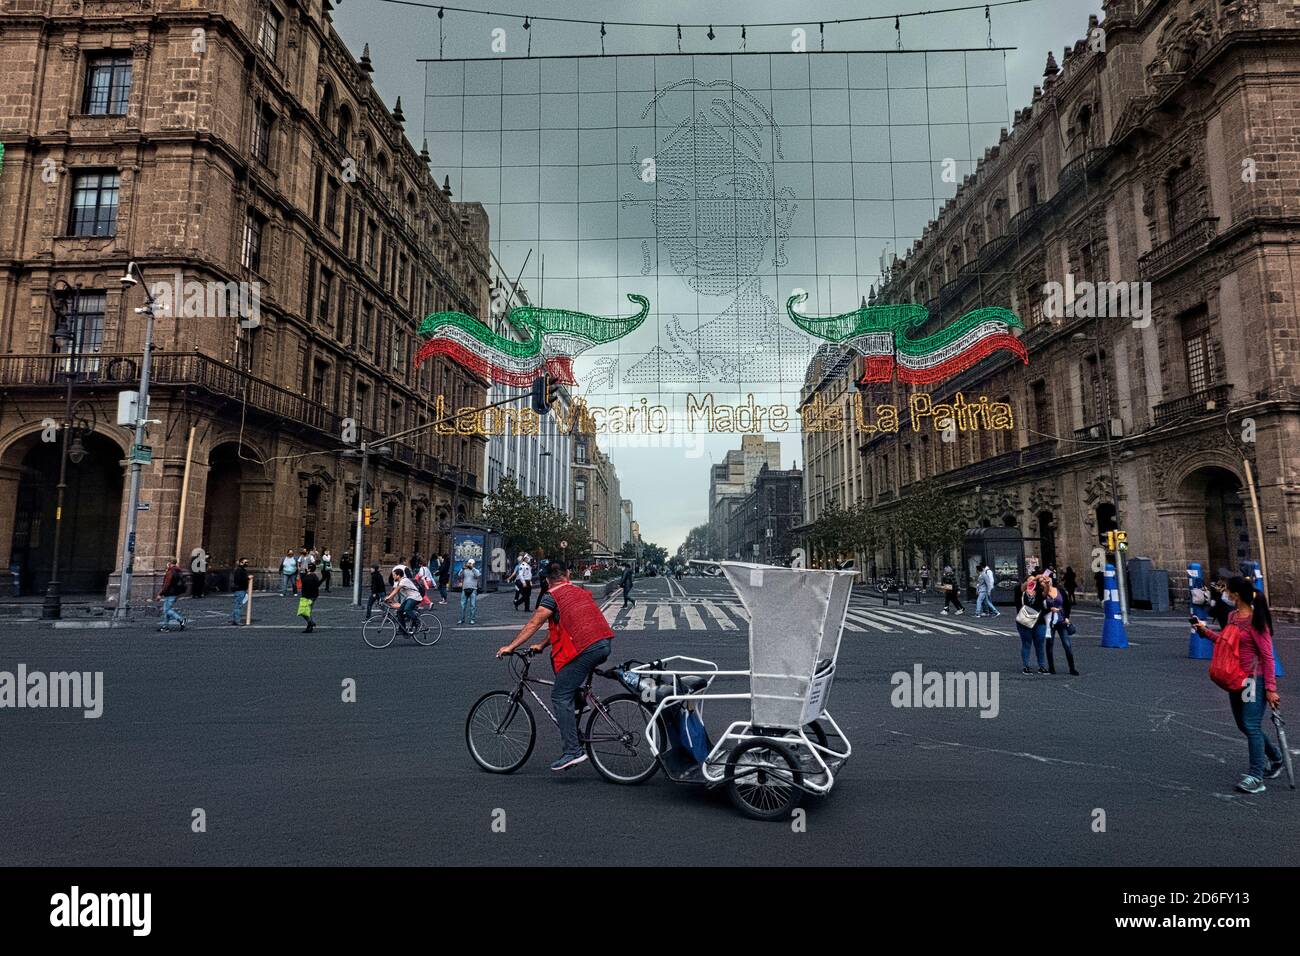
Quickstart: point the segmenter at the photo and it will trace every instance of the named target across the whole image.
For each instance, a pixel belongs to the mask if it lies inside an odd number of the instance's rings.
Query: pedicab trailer
[[[749,617],[749,670],[722,670],[713,662],[683,655],[643,664],[631,662],[613,670],[628,687],[636,690],[653,710],[646,728],[646,742],[667,775],[676,782],[725,787],[734,805],[749,817],[765,820],[786,819],[806,794],[826,795],[851,752],[851,745],[827,709],[855,572],[777,567],[739,562],[720,562],[722,571],[737,593]],[[733,721],[715,742],[710,742],[702,720],[706,701],[748,701],[749,718]],[[720,692],[713,685],[748,680],[748,690]]]

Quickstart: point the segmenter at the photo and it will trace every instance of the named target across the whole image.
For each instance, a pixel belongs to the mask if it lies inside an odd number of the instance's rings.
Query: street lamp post
[[[120,280],[125,293],[138,283],[145,294],[146,305],[134,311],[146,316],[146,328],[141,366],[141,377],[137,400],[133,443],[131,451],[131,477],[127,508],[126,534],[123,547],[122,568],[117,605],[112,618],[117,621],[129,620],[136,540],[137,514],[140,492],[142,464],[139,454],[144,443],[147,420],[156,299],[149,290],[139,267],[135,261],[131,261]]]
[[[1117,529],[1121,527],[1119,517],[1119,490],[1116,464],[1111,429],[1111,406],[1109,390],[1109,375],[1102,356],[1100,333],[1100,327],[1094,322],[1094,354],[1101,382],[1103,397],[1103,412],[1104,420],[1102,424],[1108,464],[1110,491],[1115,510],[1115,524]],[[1124,571],[1123,552],[1116,541],[1116,578],[1122,621],[1125,625],[1129,624],[1127,593]],[[1072,336],[1073,341],[1086,341],[1085,333],[1079,332]]]
[[[61,437],[59,479],[56,491],[56,502],[51,570],[42,608],[42,619],[59,619],[61,615],[61,594],[60,569],[62,515],[65,498],[69,435],[71,428],[73,383],[78,369],[78,353],[75,328],[69,327],[65,307],[56,296],[52,303],[57,321],[53,336],[55,354],[63,352],[63,343],[67,345],[69,367],[65,372],[67,381],[63,433]]]

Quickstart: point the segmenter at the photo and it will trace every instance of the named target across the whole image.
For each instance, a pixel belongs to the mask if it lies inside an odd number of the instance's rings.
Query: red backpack
[[[1240,691],[1246,683],[1248,676],[1241,664],[1240,653],[1240,644],[1243,634],[1242,630],[1235,622],[1229,622],[1215,640],[1209,672],[1210,679],[1220,687],[1231,692]]]

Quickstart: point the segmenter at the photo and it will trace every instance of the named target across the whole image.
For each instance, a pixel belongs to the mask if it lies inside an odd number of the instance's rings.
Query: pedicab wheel
[[[802,775],[797,760],[789,748],[775,740],[765,739],[750,739],[735,749],[728,758],[725,773],[728,793],[732,802],[742,813],[754,819],[770,821],[787,818],[802,799]]]
[[[468,714],[465,731],[466,743],[472,757],[481,768],[492,773],[510,773],[520,768],[528,759],[536,742],[536,722],[526,703],[507,691],[493,691],[485,694],[477,700]]]
[[[634,694],[621,694],[602,700],[605,714],[593,709],[587,721],[585,737],[586,749],[595,769],[608,781],[618,784],[633,785],[643,783],[654,775],[658,768],[658,760],[651,750],[646,732],[654,710]]]
[[[391,615],[378,615],[367,619],[363,626],[363,638],[370,647],[380,649],[387,647],[392,643],[396,635],[397,626]]]
[[[437,643],[442,635],[443,627],[441,620],[431,611],[426,611],[420,615],[420,624],[411,635],[416,642],[423,646],[431,646]]]

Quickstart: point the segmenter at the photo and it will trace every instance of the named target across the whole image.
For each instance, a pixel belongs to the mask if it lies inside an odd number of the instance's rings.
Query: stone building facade
[[[1300,304],[1300,7],[1289,0],[1106,0],[1103,16],[1057,60],[1049,53],[1043,84],[905,257],[894,263],[874,301],[924,303],[931,309],[927,333],[980,306],[1007,306],[1023,321],[1028,366],[1003,352],[929,391],[937,403],[955,395],[1009,402],[1015,413],[1015,430],[943,433],[909,428],[865,436],[858,446],[866,465],[861,496],[883,514],[920,478],[936,476],[959,497],[966,526],[1005,525],[1022,530],[1028,556],[1090,576],[1093,554],[1116,523],[1129,533],[1130,556],[1147,556],[1179,581],[1189,560],[1234,570],[1266,549],[1271,597],[1276,607],[1300,607]],[[1084,306],[1084,283],[1122,283],[1139,298],[1125,302],[1110,292],[1105,316]],[[916,387],[867,386],[866,401],[908,404]],[[1259,500],[1259,535],[1247,485],[1253,475]],[[1078,306],[1054,315],[1053,290]],[[916,556],[874,556],[890,565],[915,563]]]
[[[755,477],[751,491],[738,503],[731,516],[728,535],[733,555],[744,561],[765,564],[787,565],[791,562],[796,542],[796,530],[801,522],[804,510],[803,472],[797,468],[785,470],[771,468],[765,463]]]
[[[239,556],[270,569],[289,547],[331,548],[336,564],[350,547],[358,489],[357,443],[434,422],[435,394],[452,407],[482,405],[487,384],[442,361],[414,367],[417,322],[428,312],[448,308],[487,315],[488,223],[480,205],[455,203],[405,137],[400,102],[389,110],[372,87],[368,54],[354,59],[331,26],[327,0],[229,0],[219,3],[6,0],[0,40],[0,140],[5,148],[0,204],[0,563],[19,567],[24,592],[41,591],[48,575],[59,453],[45,424],[64,421],[66,374],[73,373],[72,441],[82,454],[69,468],[63,535],[64,589],[115,594],[123,544],[129,430],[116,424],[117,393],[136,387],[144,339],[143,290],[124,290],[118,280],[132,259],[169,308],[156,321],[146,464],[136,546],[137,600],[152,593],[167,557],[201,555],[218,575]],[[387,442],[388,452],[371,459],[366,563],[448,551],[453,522],[473,519],[479,508],[484,439],[445,428]]]

